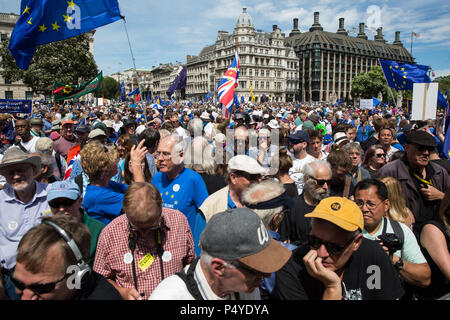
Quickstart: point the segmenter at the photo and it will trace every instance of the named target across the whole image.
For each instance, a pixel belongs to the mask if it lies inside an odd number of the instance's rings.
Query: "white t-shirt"
[[[302,195],[304,184],[304,175],[303,170],[305,165],[312,162],[317,160],[317,159],[308,154],[304,159],[294,159],[293,162],[293,166],[289,169],[289,174],[292,180],[293,179],[297,187],[299,196],[301,193]]]
[[[32,139],[25,143],[22,140],[20,143],[27,151],[29,153],[35,153],[36,151],[35,147],[36,143],[39,138],[40,137],[37,137],[33,136]]]
[[[184,281],[178,275],[172,275],[161,282],[150,295],[149,300],[195,300],[193,296],[189,292]],[[222,298],[216,295],[211,289],[205,277],[199,260],[196,266],[194,273],[194,279],[202,296],[206,300],[235,300],[235,296],[232,294],[226,296]],[[260,292],[257,287],[252,293],[239,293],[240,300],[261,300]],[[187,272],[189,265],[185,267],[184,271]]]
[[[407,227],[404,223],[399,223],[402,229],[404,234],[404,243],[402,249],[394,253],[409,263],[420,264],[427,262],[421,251],[416,238],[414,234],[411,229]],[[377,231],[374,235],[370,235],[366,230],[363,230],[363,236],[368,239],[375,240],[380,234],[381,236],[384,226],[384,218],[381,225]],[[386,229],[386,233],[395,233],[390,223],[389,222]]]

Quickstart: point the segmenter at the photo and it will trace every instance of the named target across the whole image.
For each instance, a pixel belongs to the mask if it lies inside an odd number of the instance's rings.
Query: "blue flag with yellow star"
[[[12,33],[8,47],[19,68],[27,70],[37,46],[70,38],[87,32],[102,26],[119,20],[121,16],[117,0],[22,0],[20,16]]]
[[[428,83],[432,81],[427,74],[429,67],[424,65],[418,65],[403,63],[398,63],[394,61],[388,60],[380,60],[380,63],[389,86],[397,90],[413,90],[413,83]]]

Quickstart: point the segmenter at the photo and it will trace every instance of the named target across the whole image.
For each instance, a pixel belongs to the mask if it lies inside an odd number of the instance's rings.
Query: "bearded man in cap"
[[[287,262],[292,252],[270,237],[267,230],[262,221],[255,212],[247,208],[237,208],[221,212],[213,216],[202,233],[200,243],[202,250],[200,258],[188,266],[181,272],[162,281],[149,298],[153,300],[260,300],[259,284],[263,278],[269,277],[271,273],[276,272]]]
[[[402,158],[389,163],[380,169],[376,174],[376,178],[388,177],[388,176],[396,178],[400,183],[405,200],[408,207],[413,213],[415,217],[414,232],[417,234],[424,222],[433,219],[435,213],[439,212],[440,201],[444,198],[445,192],[450,186],[450,177],[444,168],[430,161],[430,155],[437,144],[435,138],[426,131],[416,130],[407,135],[405,149],[406,153]]]
[[[7,182],[0,192],[0,265],[2,269],[10,270],[15,266],[17,249],[19,242],[28,230],[40,223],[40,218],[45,214],[50,213],[47,201],[47,195],[48,185],[43,183],[36,182],[33,177],[39,173],[41,166],[41,161],[39,156],[30,156],[17,147],[12,147],[6,151],[0,165],[0,174],[4,176]]]
[[[276,283],[274,293],[277,298],[285,300],[398,300],[405,294],[399,278],[388,257],[379,244],[363,237],[364,221],[362,212],[354,202],[342,197],[329,197],[321,201],[312,212],[304,216],[312,219],[307,243],[301,245],[293,251],[292,257],[276,275]]]

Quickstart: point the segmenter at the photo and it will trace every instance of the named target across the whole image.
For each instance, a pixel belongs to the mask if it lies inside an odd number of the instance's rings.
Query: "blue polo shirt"
[[[182,172],[173,180],[168,179],[167,174],[159,172],[152,178],[152,184],[160,191],[163,202],[163,206],[172,209],[178,210],[186,216],[191,229],[195,245],[195,250],[198,257],[201,251],[198,245],[201,234],[206,225],[206,220],[203,214],[198,210],[208,195],[207,189],[203,179],[198,173],[185,167]]]

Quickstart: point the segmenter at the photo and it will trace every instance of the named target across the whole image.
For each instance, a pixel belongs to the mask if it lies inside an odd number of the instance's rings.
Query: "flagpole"
[[[129,36],[126,25],[126,21],[124,16],[122,16],[122,18],[128,42],[131,55],[134,68],[134,71],[138,86],[139,90],[139,94],[140,93],[142,92],[138,74],[136,68],[135,59],[133,53]],[[144,106],[145,125],[146,127],[148,122],[147,118],[146,109]],[[141,98],[140,100],[142,100],[142,95]]]
[[[410,53],[412,57],[413,40],[413,32],[411,32],[411,46]]]

